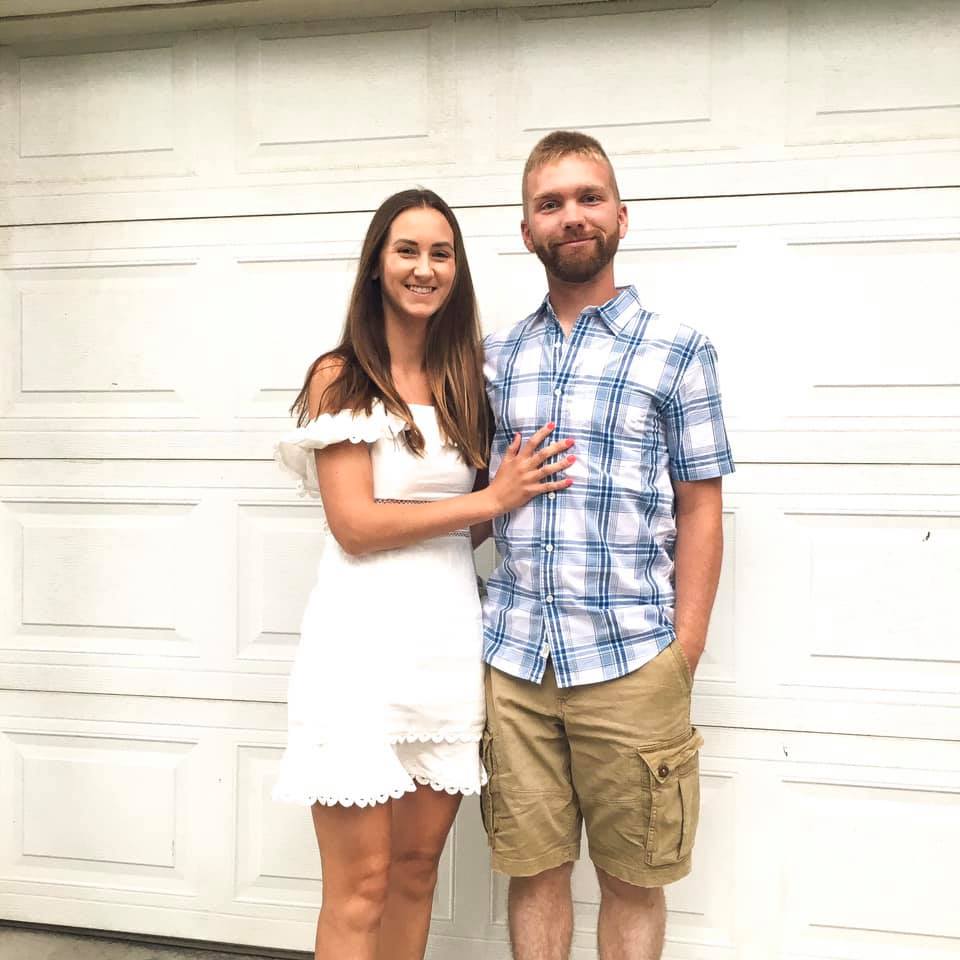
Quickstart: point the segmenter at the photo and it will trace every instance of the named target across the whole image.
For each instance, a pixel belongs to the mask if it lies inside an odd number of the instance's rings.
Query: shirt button
[[[558,388],[559,389],[555,389],[554,394],[557,398],[562,396],[562,390]]]
[[[544,549],[548,553],[552,553],[554,548],[552,544],[547,544]]]
[[[549,644],[544,642],[541,648],[541,654],[543,657],[547,657],[550,651]]]
[[[556,499],[555,498],[555,492],[549,492],[546,497],[550,500]]]
[[[545,603],[551,604],[554,602],[554,598],[552,595],[548,595],[545,599]]]

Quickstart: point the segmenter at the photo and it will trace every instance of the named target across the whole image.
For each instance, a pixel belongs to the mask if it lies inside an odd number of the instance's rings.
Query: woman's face
[[[385,313],[392,312],[401,319],[426,321],[442,308],[451,292],[456,272],[453,230],[444,215],[430,207],[416,207],[404,211],[393,220],[382,250],[379,273]]]

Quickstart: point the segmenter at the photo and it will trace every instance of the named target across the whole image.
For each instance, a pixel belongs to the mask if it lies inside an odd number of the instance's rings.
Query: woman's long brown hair
[[[451,209],[436,193],[425,189],[411,189],[394,194],[382,203],[374,215],[365,235],[341,341],[336,347],[313,362],[307,372],[303,386],[291,408],[299,427],[309,422],[308,391],[313,374],[325,361],[340,360],[340,369],[321,397],[320,414],[348,410],[370,413],[373,401],[380,400],[386,409],[406,422],[405,441],[412,452],[422,456],[425,443],[406,402],[400,397],[392,378],[380,285],[374,274],[379,272],[381,253],[393,220],[406,209],[428,207],[439,211],[451,226],[454,238],[455,277],[446,303],[429,319],[425,345],[424,365],[439,424],[447,441],[457,446],[466,464],[481,469],[487,465],[491,423],[482,370],[483,356],[476,300],[460,227]]]

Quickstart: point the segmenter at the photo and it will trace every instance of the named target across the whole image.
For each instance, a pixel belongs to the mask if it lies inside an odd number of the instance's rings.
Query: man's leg
[[[665,909],[662,887],[689,874],[699,808],[698,752],[702,739],[690,725],[690,673],[671,646],[637,670],[623,677],[570,692],[563,717],[571,749],[572,780],[584,817],[591,856],[602,888],[598,934],[601,960],[659,960],[663,948]]]
[[[598,948],[600,960],[660,960],[663,947],[666,910],[663,889],[635,886],[613,877],[601,869],[596,868],[601,891],[601,901],[598,925]]]
[[[569,960],[573,926],[572,899],[570,881],[573,863],[566,863],[531,877],[514,877],[510,879],[508,906],[510,938],[512,943],[514,960]]]
[[[482,796],[483,817],[492,850],[492,869],[511,877],[508,902],[510,933],[516,960],[568,960],[572,933],[571,870],[579,855],[582,818],[571,782],[569,746],[561,715],[563,694],[557,687],[552,667],[549,663],[541,684],[519,680],[488,667],[486,678],[487,730],[483,742],[483,756],[489,779]]]

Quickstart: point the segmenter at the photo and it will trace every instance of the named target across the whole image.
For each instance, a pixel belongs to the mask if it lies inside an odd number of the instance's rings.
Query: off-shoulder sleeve
[[[334,414],[322,414],[302,427],[290,432],[279,439],[274,450],[275,459],[282,469],[297,479],[298,495],[303,496],[320,497],[314,451],[330,445],[346,441],[356,444],[361,442],[371,444],[381,439],[399,436],[407,426],[401,419],[387,412],[381,403],[375,401],[369,415],[363,412],[344,410]]]

